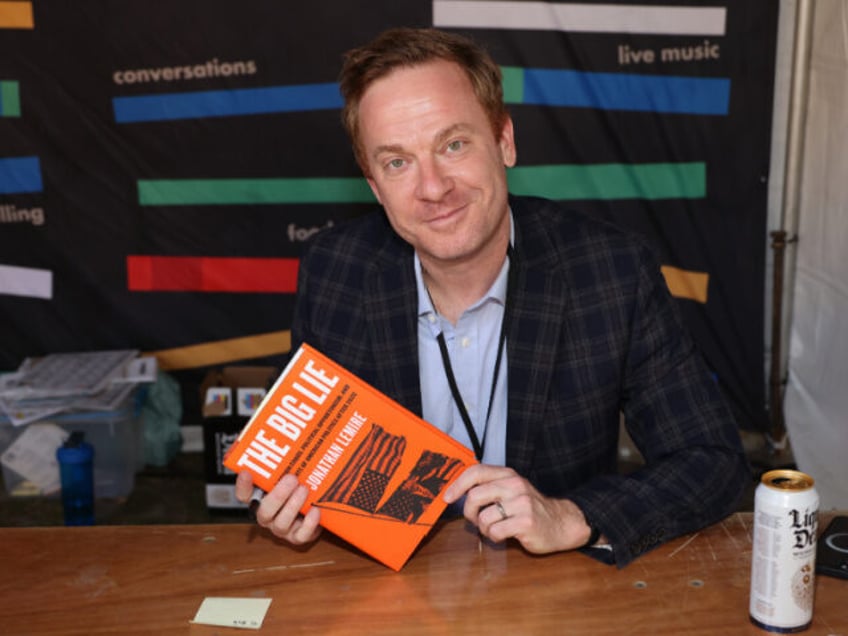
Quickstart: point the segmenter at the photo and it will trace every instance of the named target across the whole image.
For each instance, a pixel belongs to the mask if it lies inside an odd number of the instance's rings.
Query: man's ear
[[[366,177],[366,180],[371,190],[378,202],[382,205],[382,201],[380,196],[374,179],[370,177]]]
[[[516,164],[517,158],[517,151],[514,140],[514,128],[511,118],[507,114],[499,138],[499,145],[502,155],[505,167],[512,167]]]

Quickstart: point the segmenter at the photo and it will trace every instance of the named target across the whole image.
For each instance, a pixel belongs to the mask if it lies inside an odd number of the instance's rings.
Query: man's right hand
[[[268,529],[274,535],[296,545],[302,545],[316,540],[321,533],[320,518],[320,510],[313,505],[305,516],[299,512],[309,494],[306,486],[300,484],[294,475],[289,474],[282,477],[272,490],[265,494],[256,510],[256,520],[259,525]],[[249,502],[254,489],[252,477],[249,472],[242,471],[237,476],[235,493],[238,499],[245,503]]]

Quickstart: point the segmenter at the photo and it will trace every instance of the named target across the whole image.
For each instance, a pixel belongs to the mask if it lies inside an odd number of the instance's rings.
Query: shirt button
[[[461,345],[463,348],[467,348],[470,344],[470,338],[464,336],[461,340]]]
[[[436,322],[436,318],[434,314],[430,313],[427,317],[430,323],[433,324]]]

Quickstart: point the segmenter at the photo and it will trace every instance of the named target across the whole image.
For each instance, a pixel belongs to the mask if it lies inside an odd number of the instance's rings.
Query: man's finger
[[[514,474],[511,468],[481,464],[476,464],[469,467],[464,471],[460,475],[446,490],[442,498],[449,504],[458,500],[470,490],[476,486],[509,476]]]

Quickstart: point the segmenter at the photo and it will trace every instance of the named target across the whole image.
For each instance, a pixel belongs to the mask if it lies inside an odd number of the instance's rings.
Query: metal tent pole
[[[773,285],[772,310],[769,408],[770,420],[769,442],[777,452],[785,447],[786,430],[783,415],[783,402],[785,381],[788,370],[788,354],[783,344],[788,340],[787,326],[791,323],[795,256],[794,252],[785,253],[788,244],[797,241],[800,211],[801,183],[804,149],[814,4],[813,0],[797,0],[795,15],[794,44],[792,62],[792,74],[788,112],[786,151],[783,180],[783,191],[779,230],[771,232],[773,255]]]

